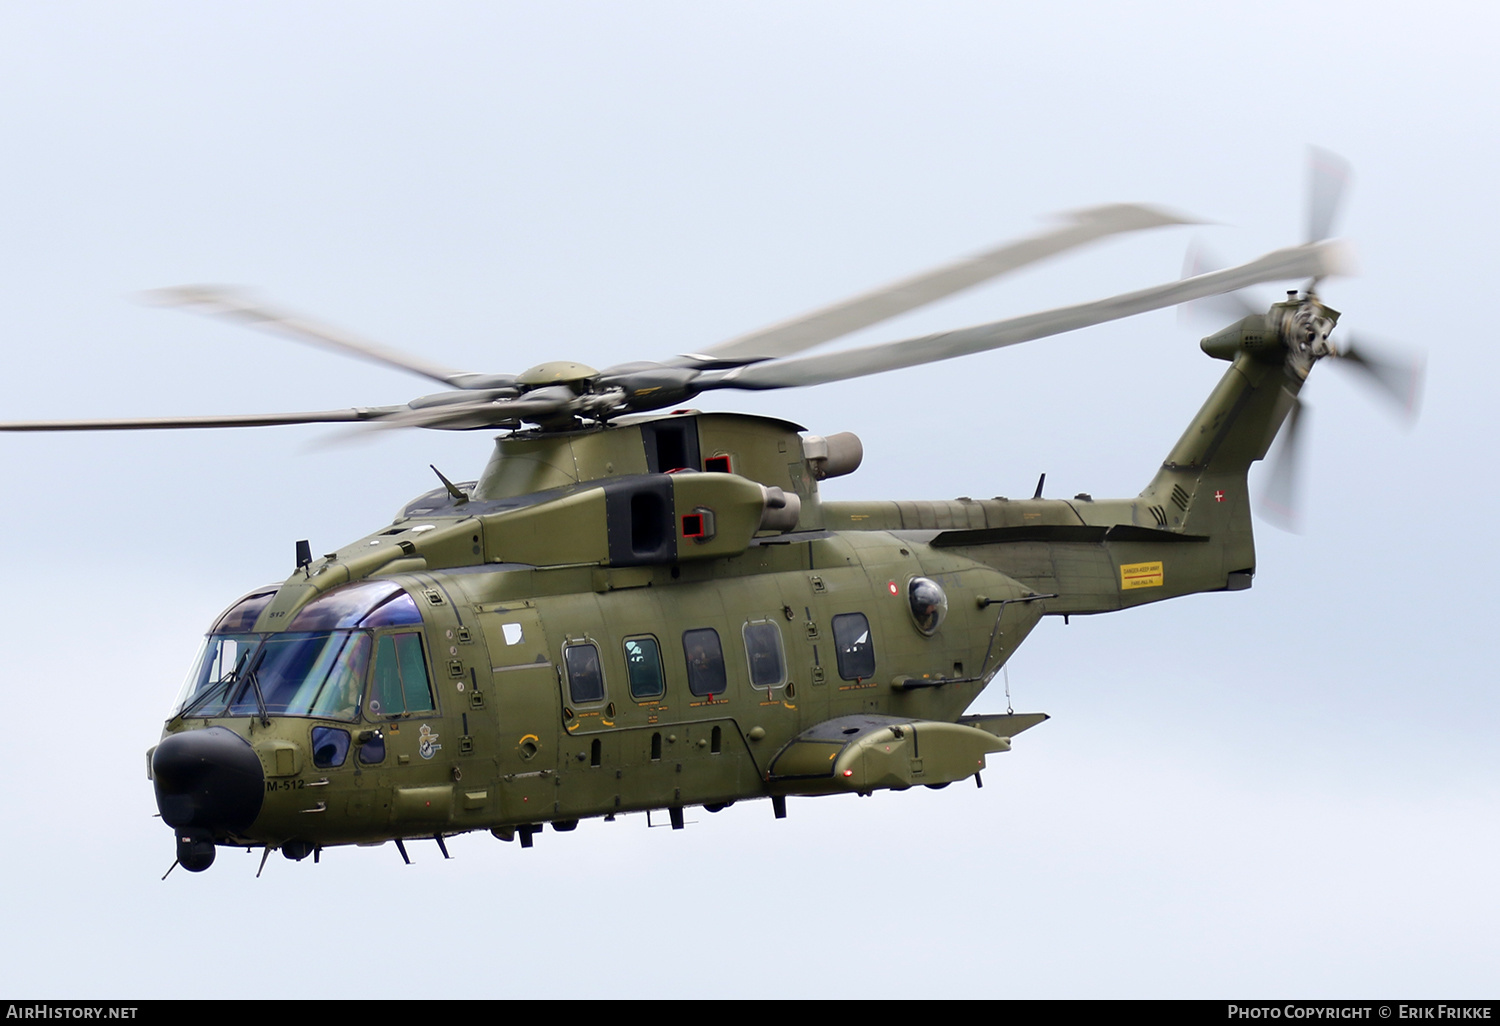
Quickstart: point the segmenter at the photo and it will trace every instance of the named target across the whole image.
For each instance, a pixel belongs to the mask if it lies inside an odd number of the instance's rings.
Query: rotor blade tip
[[[1315,145],[1308,145],[1308,163],[1315,172],[1332,175],[1346,182],[1351,177],[1352,165],[1348,160],[1328,149]]]
[[[233,286],[208,284],[191,284],[145,290],[136,294],[135,298],[145,304],[155,306],[188,306],[219,302],[225,298],[239,294],[244,291]]]
[[[1355,250],[1351,243],[1343,240],[1327,240],[1317,244],[1323,262],[1324,270],[1321,276],[1355,276],[1359,274],[1359,267]]]
[[[1261,519],[1272,526],[1286,533],[1299,535],[1303,533],[1302,525],[1296,516],[1289,511],[1273,504],[1262,502],[1259,512]]]
[[[1053,215],[1051,219],[1084,224],[1100,221],[1125,223],[1141,228],[1204,224],[1209,223],[1193,216],[1151,204],[1119,203],[1101,205],[1065,211]]]
[[[185,300],[185,291],[183,287],[167,287],[140,291],[133,294],[132,298],[141,304],[153,306],[174,306],[181,305]]]

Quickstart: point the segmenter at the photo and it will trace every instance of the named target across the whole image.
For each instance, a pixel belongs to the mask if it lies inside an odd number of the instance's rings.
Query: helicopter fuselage
[[[1255,565],[1244,476],[1286,414],[1281,394],[1297,385],[1279,366],[1242,353],[1146,490],[1135,500],[961,499],[948,502],[820,502],[816,480],[857,466],[848,440],[804,438],[796,425],[763,418],[682,411],[576,432],[505,436],[478,482],[440,487],[406,505],[392,524],[240,600],[218,620],[150,763],[164,819],[178,832],[179,860],[189,869],[207,868],[215,844],[266,846],[298,858],[332,845],[443,836],[482,828],[528,844],[545,823],[566,831],[586,818],[662,809],[680,827],[684,809],[770,796],[782,815],[786,796],[859,792],[968,779],[1044,714],[963,715],[1044,614],[1092,614],[1198,591],[1247,588]]]

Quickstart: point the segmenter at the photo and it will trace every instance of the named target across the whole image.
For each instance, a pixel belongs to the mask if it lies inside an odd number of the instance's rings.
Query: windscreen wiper
[[[256,669],[251,669],[246,673],[255,695],[259,718],[262,727],[268,727],[270,723],[266,705]]]
[[[177,713],[177,717],[187,717],[196,709],[207,702],[209,698],[222,693],[238,679],[239,673],[252,652],[246,651],[240,655],[235,667],[222,676],[210,686],[202,691]]]

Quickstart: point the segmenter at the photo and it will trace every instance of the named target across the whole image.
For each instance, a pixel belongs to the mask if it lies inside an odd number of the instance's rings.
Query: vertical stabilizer
[[[1288,373],[1282,360],[1272,362],[1256,354],[1240,352],[1141,495],[1158,526],[1173,531],[1208,536],[1225,547],[1225,568],[1254,572],[1254,548],[1248,487],[1249,465],[1263,458],[1295,403],[1302,380]]]

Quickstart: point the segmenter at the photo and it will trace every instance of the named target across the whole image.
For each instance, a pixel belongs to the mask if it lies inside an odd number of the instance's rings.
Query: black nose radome
[[[216,726],[169,735],[157,747],[151,762],[158,807],[165,822],[175,828],[195,827],[216,830],[243,830],[255,820],[263,801],[265,783],[260,760],[245,740],[226,728]]]

